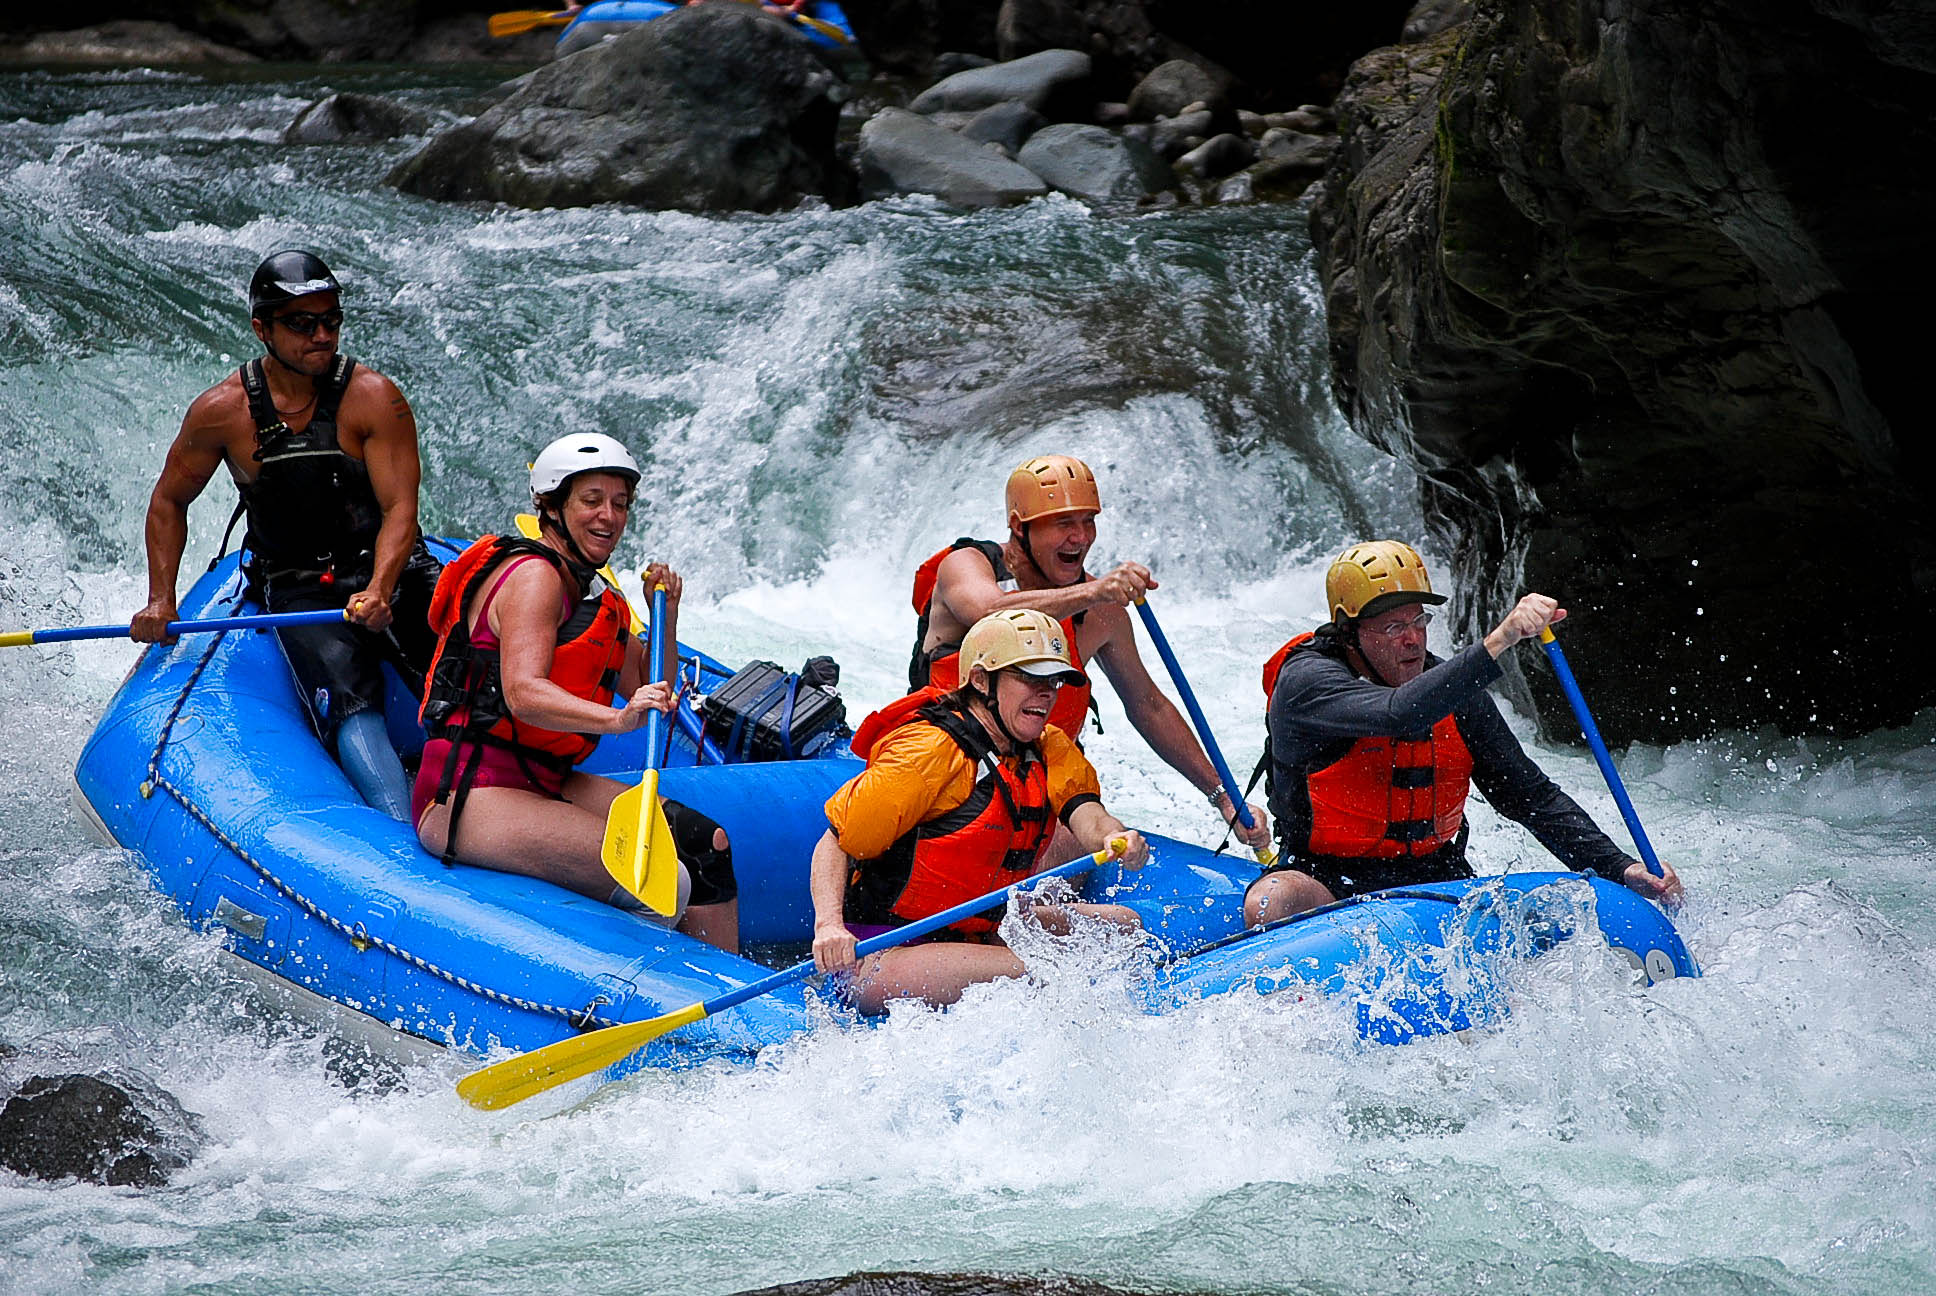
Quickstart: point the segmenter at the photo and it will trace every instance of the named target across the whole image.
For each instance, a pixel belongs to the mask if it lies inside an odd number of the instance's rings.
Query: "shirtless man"
[[[1144,565],[1126,561],[1100,577],[1089,576],[1083,565],[1097,537],[1096,519],[1101,507],[1094,474],[1082,461],[1062,454],[1031,458],[1010,474],[1005,491],[1009,532],[1005,543],[964,538],[927,559],[915,576],[914,603],[920,617],[910,670],[910,688],[959,686],[958,648],[969,627],[990,613],[1030,607],[1063,622],[1078,672],[1093,660],[1109,678],[1131,722],[1158,755],[1202,792],[1246,847],[1268,846],[1272,833],[1261,808],[1250,805],[1251,829],[1235,821],[1236,807],[1184,717],[1156,685],[1142,661],[1126,608],[1159,584]],[[1060,688],[1049,722],[1078,740],[1090,702],[1088,683]]]
[[[171,642],[164,627],[178,616],[175,585],[186,542],[188,508],[224,463],[237,486],[247,520],[245,571],[254,593],[271,612],[345,608],[348,623],[277,631],[317,733],[366,802],[401,820],[408,818],[409,784],[385,729],[382,660],[389,659],[416,692],[434,644],[426,614],[439,567],[423,546],[416,515],[420,472],[416,426],[409,405],[391,380],[339,353],[341,286],[321,260],[308,252],[285,249],[263,260],[250,282],[251,326],[266,352],[196,398],[188,409],[152,494],[145,522],[150,601],[131,621],[131,635],[142,642]]]

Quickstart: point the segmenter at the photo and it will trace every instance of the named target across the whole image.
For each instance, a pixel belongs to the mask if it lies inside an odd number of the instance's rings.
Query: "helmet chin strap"
[[[565,544],[570,565],[584,592],[590,592],[599,565],[593,563],[580,547],[565,521],[562,510],[553,506],[541,511],[541,523],[556,530]]]
[[[1397,687],[1387,680],[1364,651],[1359,635],[1357,618],[1353,618],[1347,624],[1347,628],[1341,632],[1341,637],[1347,646],[1363,665],[1367,677],[1377,684],[1389,688]]]
[[[996,682],[999,672],[991,672],[989,675],[990,687],[986,693],[974,689],[972,683],[968,686],[976,699],[988,708],[997,728],[1013,750],[1020,751],[1027,746],[1009,727],[1002,716],[996,696]]]

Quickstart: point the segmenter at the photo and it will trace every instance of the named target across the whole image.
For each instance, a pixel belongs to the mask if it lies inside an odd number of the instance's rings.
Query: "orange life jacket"
[[[455,746],[474,741],[510,748],[522,759],[557,770],[569,769],[587,758],[597,746],[598,736],[546,729],[515,719],[504,702],[498,650],[473,644],[467,612],[477,591],[505,560],[524,554],[547,559],[565,575],[571,571],[563,555],[535,541],[487,536],[477,540],[443,570],[432,597],[428,620],[439,637],[430,665],[420,717],[429,738],[449,738]],[[559,629],[547,679],[576,696],[608,705],[614,696],[629,637],[630,609],[618,592],[606,588],[597,600],[581,600]]]
[[[977,778],[967,799],[959,806],[912,829],[877,858],[856,862],[848,880],[846,914],[856,923],[899,925],[926,917],[1029,877],[1055,834],[1046,765],[1035,746],[1023,749],[1019,771],[1001,758],[985,728],[975,717],[948,704],[939,688],[929,687],[899,699],[864,719],[852,741],[854,753],[866,759],[883,736],[905,725],[924,722],[944,732],[977,768]],[[1001,917],[998,909],[954,923],[949,929],[975,935],[993,930]]]
[[[951,554],[963,548],[977,548],[989,562],[998,581],[1012,580],[1002,556],[1002,547],[995,542],[963,537],[927,558],[917,570],[912,587],[912,602],[918,618],[910,672],[910,690],[917,690],[932,685],[946,692],[961,685],[958,645],[929,653],[924,647],[930,623],[930,612],[940,564]],[[1065,684],[1060,687],[1047,719],[1071,738],[1080,741],[1083,723],[1092,706],[1090,686]],[[1083,665],[1076,632],[1082,617],[1078,614],[1061,620],[1072,663],[1080,670]]]
[[[1446,715],[1421,738],[1361,737],[1335,762],[1304,774],[1312,814],[1307,841],[1286,840],[1286,856],[1314,855],[1355,859],[1415,857],[1431,854],[1456,839],[1462,827],[1473,762],[1452,715]],[[1267,704],[1286,660],[1314,638],[1309,631],[1292,639],[1268,659],[1262,679]]]

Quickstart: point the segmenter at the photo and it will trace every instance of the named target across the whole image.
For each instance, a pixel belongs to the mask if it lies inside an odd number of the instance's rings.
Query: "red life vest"
[[[919,619],[910,669],[910,686],[914,691],[930,685],[947,692],[961,685],[958,645],[928,653],[924,648],[930,622],[930,611],[941,562],[962,548],[977,548],[989,562],[998,581],[1010,579],[999,543],[963,538],[927,558],[917,570],[912,587],[912,603]],[[1073,739],[1080,739],[1083,723],[1092,706],[1090,686],[1065,684],[1061,686],[1047,720]],[[1060,620],[1073,664],[1080,670],[1083,666],[1077,634],[1081,614]]]
[[[926,917],[1029,877],[1055,834],[1046,765],[1033,745],[1023,751],[1019,773],[997,753],[992,739],[978,719],[948,704],[939,688],[929,687],[898,700],[864,719],[852,741],[855,754],[867,758],[883,736],[912,722],[933,725],[953,740],[978,771],[970,794],[960,806],[916,826],[875,859],[856,861],[847,885],[847,918],[858,923],[898,925]],[[992,932],[1001,917],[998,909],[954,923],[949,930],[972,934]]]
[[[1386,859],[1429,855],[1456,839],[1462,827],[1473,762],[1452,715],[1438,719],[1426,737],[1414,739],[1374,736],[1358,738],[1339,760],[1304,775],[1312,815],[1308,841],[1286,841],[1286,854]],[[1286,660],[1314,638],[1309,631],[1292,639],[1268,659],[1262,679],[1267,704]]]
[[[570,570],[562,554],[534,541],[486,535],[444,568],[431,599],[428,620],[439,637],[430,665],[420,717],[428,736],[460,742],[481,742],[513,749],[524,760],[565,771],[586,759],[597,746],[599,736],[550,730],[514,719],[504,702],[498,650],[473,645],[467,612],[478,589],[506,559],[525,554],[548,560],[566,575]],[[614,696],[629,637],[630,608],[616,591],[607,588],[596,601],[582,599],[559,629],[547,679],[576,696],[608,705]]]

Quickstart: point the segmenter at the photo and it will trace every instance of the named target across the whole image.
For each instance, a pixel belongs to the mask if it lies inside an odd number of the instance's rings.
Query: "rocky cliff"
[[[1559,595],[1573,611],[1571,660],[1612,741],[1668,738],[1773,720],[1788,731],[1841,732],[1899,721],[1936,699],[1936,676],[1921,668],[1936,561],[1930,518],[1936,468],[1914,382],[1932,338],[1926,232],[1935,152],[1936,23],[1931,6],[1872,0],[1475,0],[1468,20],[1420,43],[1382,49],[1358,61],[1336,106],[1343,142],[1314,209],[1339,402],[1356,428],[1417,468],[1439,549],[1455,555],[1460,615],[1477,632],[1522,585]],[[1556,686],[1536,671],[1531,690],[1548,720],[1571,726]]]

